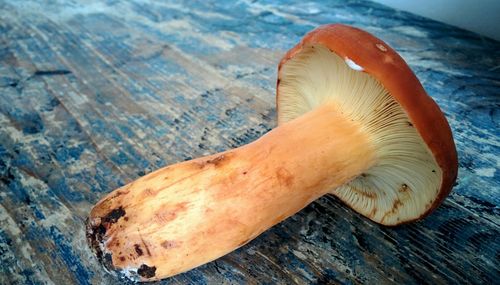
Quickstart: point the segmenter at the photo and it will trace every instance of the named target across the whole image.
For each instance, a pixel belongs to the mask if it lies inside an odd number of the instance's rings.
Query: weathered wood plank
[[[159,283],[163,284],[208,283],[244,284],[248,283],[287,284],[363,283],[446,284],[463,283],[496,284],[499,277],[500,241],[499,214],[500,194],[499,87],[500,44],[467,32],[368,2],[356,1],[303,2],[294,0],[279,6],[277,1],[250,2],[196,1],[186,3],[141,1],[93,1],[85,3],[76,1],[0,1],[0,178],[0,284],[122,284],[103,271],[86,246],[83,223],[92,205],[105,193],[161,166],[242,145],[259,137],[275,125],[274,91],[277,62],[285,51],[296,43],[305,32],[320,24],[338,22],[356,25],[377,35],[395,47],[414,69],[428,91],[444,110],[455,134],[460,160],[459,181],[449,199],[429,218],[416,224],[395,228],[386,228],[376,225],[353,213],[332,197],[324,197],[242,248],[212,263]]]

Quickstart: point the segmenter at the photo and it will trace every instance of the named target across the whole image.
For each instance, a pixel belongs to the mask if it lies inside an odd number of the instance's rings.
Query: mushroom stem
[[[369,138],[358,124],[339,112],[332,103],[324,105],[274,129],[255,142],[229,151],[169,166],[149,174],[111,193],[100,201],[93,209],[87,226],[89,242],[100,259],[108,269],[118,272],[132,279],[144,281],[157,280],[183,272],[217,258],[243,245],[267,229],[299,211],[314,200],[361,174],[375,162],[375,156]]]

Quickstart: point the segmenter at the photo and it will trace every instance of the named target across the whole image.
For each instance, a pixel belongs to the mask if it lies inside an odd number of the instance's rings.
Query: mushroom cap
[[[331,192],[360,213],[381,224],[395,225],[420,219],[426,216],[438,206],[450,192],[456,179],[458,166],[456,150],[451,131],[447,121],[436,103],[427,94],[419,81],[403,59],[385,42],[362,30],[341,24],[332,24],[319,27],[309,33],[294,47],[286,53],[279,64],[277,86],[277,101],[278,124],[282,124],[327,101],[324,97],[338,97],[318,93],[326,81],[337,76],[347,76],[347,80],[341,81],[352,84],[361,83],[372,87],[352,87],[354,96],[366,96],[359,89],[370,88],[378,91],[380,99],[397,102],[398,107],[390,112],[401,112],[397,117],[398,123],[386,130],[373,135],[375,140],[381,141],[390,137],[395,128],[406,128],[400,139],[388,139],[380,144],[399,144],[398,140],[412,140],[411,147],[421,144],[413,155],[411,150],[398,150],[398,146],[383,146],[378,164],[373,166],[373,172],[364,173],[346,186],[335,189]],[[376,175],[384,175],[391,172],[394,174],[391,180],[399,174],[405,179],[418,181],[387,182],[384,178],[366,182],[365,176]],[[363,114],[355,114],[364,108],[351,107],[353,99],[349,99],[347,103],[339,103],[344,112],[353,114],[354,119],[363,122]],[[341,65],[330,75],[322,77],[317,75],[334,66]],[[397,164],[398,154],[403,160],[404,167]],[[305,90],[301,85],[308,84],[315,87]],[[307,67],[313,62],[323,67]],[[390,118],[385,115],[383,129]],[[306,101],[308,106],[296,107]],[[322,97],[315,101],[310,96]],[[328,53],[332,57],[321,58]],[[322,59],[315,61],[314,55]],[[407,125],[399,123],[406,120]],[[378,198],[369,197],[378,194]],[[414,173],[412,164],[417,169]],[[369,116],[377,116],[376,112]]]

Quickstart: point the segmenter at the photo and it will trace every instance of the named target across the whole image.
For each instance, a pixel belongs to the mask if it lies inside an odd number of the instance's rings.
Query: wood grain
[[[428,92],[444,111],[454,132],[460,159],[459,180],[451,195],[435,213],[422,222],[395,228],[381,227],[354,213],[332,197],[324,197],[233,253],[199,268],[157,284],[419,284],[498,284],[500,251],[499,205],[500,201],[500,102],[500,43],[462,30],[369,2],[353,1],[306,2],[298,1],[195,1],[179,4],[175,1],[26,1],[0,0],[0,284],[124,284],[105,273],[86,245],[83,222],[93,204],[106,193],[162,166],[239,146],[254,140],[275,126],[274,91],[278,59],[308,31],[320,24],[340,22],[363,28],[392,45],[412,67]]]

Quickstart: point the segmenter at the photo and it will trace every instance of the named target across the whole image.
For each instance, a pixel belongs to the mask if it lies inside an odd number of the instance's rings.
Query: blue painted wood
[[[252,283],[275,284],[391,283],[408,284],[499,284],[500,235],[499,218],[500,192],[500,43],[456,28],[364,1],[237,1],[195,1],[179,4],[174,1],[30,1],[0,0],[0,284],[123,284],[104,272],[86,246],[83,222],[93,204],[104,194],[161,166],[238,146],[254,140],[275,126],[274,91],[277,64],[281,56],[309,30],[321,24],[339,22],[358,26],[387,41],[406,59],[427,90],[443,109],[454,132],[460,159],[459,179],[451,195],[433,215],[421,222],[396,228],[387,228],[372,223],[349,210],[335,198],[324,197],[237,251],[192,271],[163,281],[158,284],[241,284]]]

